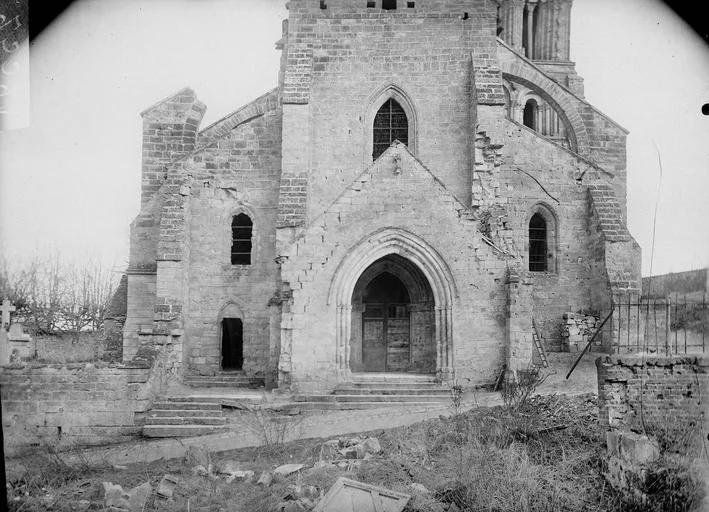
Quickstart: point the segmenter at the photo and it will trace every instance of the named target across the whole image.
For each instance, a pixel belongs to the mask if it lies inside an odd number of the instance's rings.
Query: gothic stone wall
[[[498,233],[506,242],[506,249],[521,258],[524,268],[528,269],[528,221],[539,205],[552,213],[556,232],[548,238],[554,241],[554,246],[549,248],[554,257],[548,260],[549,268],[548,272],[528,272],[528,278],[533,285],[534,317],[550,350],[561,350],[561,332],[564,312],[583,310],[600,311],[607,307],[609,288],[604,258],[603,236],[598,225],[594,223],[587,185],[609,178],[592,164],[542,137],[532,130],[503,118],[485,118],[483,125],[493,137],[502,144],[503,163],[500,174],[500,203],[505,209],[506,229]],[[502,210],[490,209],[493,215]]]
[[[232,311],[240,311],[244,324],[244,371],[251,376],[264,376],[269,359],[269,300],[276,290],[277,268],[275,261],[275,231],[280,173],[281,116],[274,97],[265,113],[240,125],[193,157],[189,166],[192,177],[190,195],[189,237],[190,241],[188,305],[185,321],[185,361],[190,371],[209,374],[219,371],[221,363],[221,319],[223,308],[230,303]],[[231,218],[238,213],[246,213],[253,221],[253,245],[251,265],[231,265]]]
[[[453,299],[452,321],[453,357],[457,378],[470,378],[472,383],[490,382],[506,361],[506,323],[507,315],[506,260],[480,239],[476,222],[466,217],[467,210],[417,161],[401,146],[390,149],[343,193],[338,200],[297,239],[286,255],[288,259],[282,266],[282,279],[290,285],[293,297],[290,313],[284,315],[282,342],[290,352],[290,377],[294,386],[302,390],[330,390],[337,381],[336,351],[337,301],[329,301],[333,281],[354,249],[371,243],[366,240],[380,230],[395,227],[421,238],[438,253],[448,268],[457,294]],[[395,154],[400,158],[400,173],[396,173]],[[373,251],[378,244],[371,244]]]
[[[488,3],[481,0],[416,2],[416,9],[407,9],[403,1],[395,12],[366,8],[366,1],[329,1],[327,10],[320,10],[316,1],[302,0],[289,4],[290,18],[286,50],[289,54],[284,101],[302,104],[310,131],[305,132],[308,164],[308,219],[318,216],[351,181],[371,163],[371,126],[378,92],[393,84],[407,96],[414,111],[410,118],[409,146],[425,165],[430,167],[454,195],[467,204],[470,199],[471,140],[474,122],[470,117],[474,93],[472,79],[472,54],[489,58],[495,54],[495,13]],[[499,73],[486,75],[482,69],[476,83],[479,96],[487,97],[486,81],[500,81]],[[304,125],[285,122],[285,134],[304,129]]]

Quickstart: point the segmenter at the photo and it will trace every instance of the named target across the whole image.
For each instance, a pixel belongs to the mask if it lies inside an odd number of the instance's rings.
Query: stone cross
[[[4,328],[10,324],[10,313],[15,311],[16,307],[12,305],[11,301],[8,299],[4,299],[0,307],[1,319],[1,323],[0,325]]]

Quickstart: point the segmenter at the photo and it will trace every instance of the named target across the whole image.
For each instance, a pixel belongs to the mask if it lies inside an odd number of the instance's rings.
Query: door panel
[[[410,363],[410,334],[409,317],[403,318],[387,318],[386,343],[387,350],[386,361],[387,371],[408,371]]]
[[[386,371],[386,359],[387,353],[384,335],[384,330],[385,320],[382,318],[363,318],[363,325],[362,351],[363,361],[363,366],[366,371]]]

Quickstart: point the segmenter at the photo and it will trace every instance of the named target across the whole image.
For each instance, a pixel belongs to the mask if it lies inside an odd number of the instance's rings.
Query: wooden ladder
[[[533,339],[535,347],[539,355],[543,365],[546,369],[549,366],[545,350],[542,343],[541,338],[534,319],[532,319],[533,325]]]

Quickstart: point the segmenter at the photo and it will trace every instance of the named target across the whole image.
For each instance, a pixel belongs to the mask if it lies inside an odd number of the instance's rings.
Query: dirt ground
[[[313,502],[341,476],[412,495],[406,511],[417,511],[510,510],[548,511],[555,510],[604,511],[623,510],[621,501],[604,485],[600,432],[597,426],[597,408],[595,396],[589,394],[570,397],[556,395],[532,397],[529,407],[515,412],[500,406],[480,408],[448,417],[430,419],[413,425],[358,434],[357,438],[376,437],[383,450],[368,460],[333,460],[323,449],[326,439],[311,439],[210,455],[211,471],[196,474],[196,460],[173,460],[119,467],[69,468],[49,453],[24,461],[27,472],[9,485],[10,511],[45,511],[103,510],[103,481],[119,484],[126,490],[148,481],[153,490],[145,505],[144,511],[234,511],[256,512],[279,511],[294,501],[295,490],[313,486],[317,494]],[[269,487],[255,483],[260,475],[286,463],[304,464],[304,468],[288,476],[275,475]],[[174,475],[178,481],[171,499],[160,498],[154,492],[165,474]],[[227,462],[231,467],[254,472],[253,477],[229,482],[219,471]],[[338,445],[345,445],[351,436],[344,436]]]

